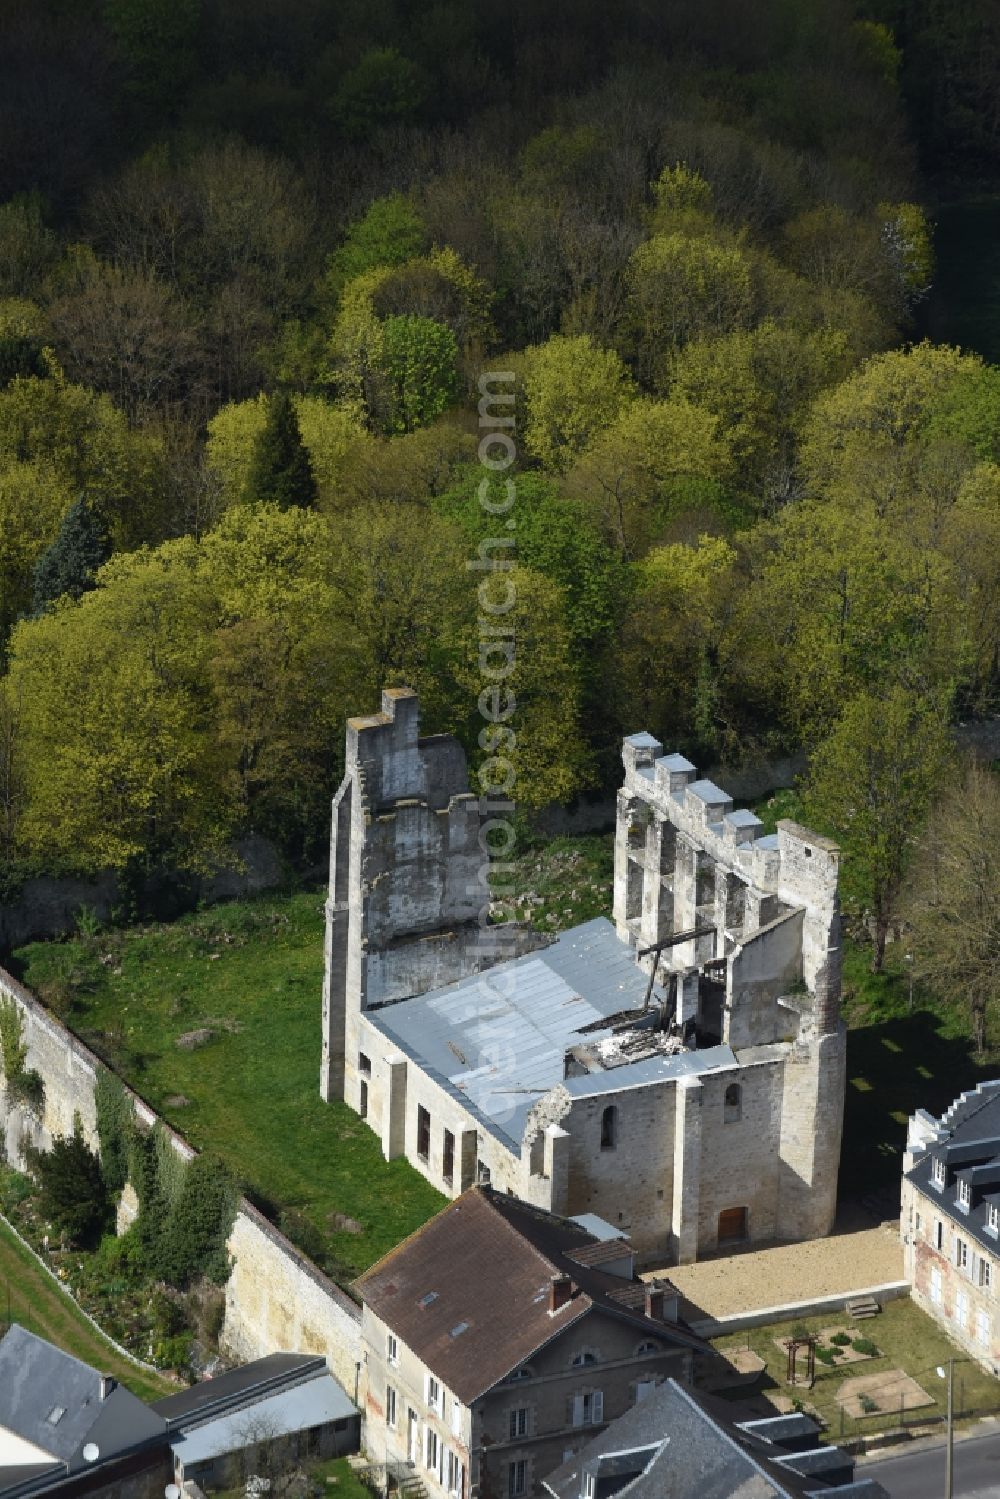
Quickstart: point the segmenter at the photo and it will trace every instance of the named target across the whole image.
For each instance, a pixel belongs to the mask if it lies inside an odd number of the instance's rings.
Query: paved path
[[[921,1442],[920,1449],[900,1456],[860,1462],[856,1471],[856,1478],[870,1477],[883,1485],[892,1499],[940,1499],[945,1491],[945,1448],[943,1442],[929,1446]],[[986,1434],[979,1434],[956,1441],[954,1452],[954,1499],[996,1499],[1000,1492],[1000,1432],[995,1429]]]
[[[756,1309],[805,1301],[904,1280],[902,1250],[898,1237],[885,1226],[837,1234],[825,1239],[740,1252],[725,1257],[703,1260],[691,1265],[665,1267],[661,1273],[678,1287],[684,1302],[680,1311],[687,1319],[716,1318]]]

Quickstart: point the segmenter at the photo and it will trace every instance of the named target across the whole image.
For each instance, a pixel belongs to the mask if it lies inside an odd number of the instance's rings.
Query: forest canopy
[[[615,784],[620,734],[644,727],[703,763],[834,745],[840,727],[895,693],[941,722],[995,707],[1000,640],[1000,375],[975,355],[920,340],[915,322],[935,272],[917,153],[947,152],[966,80],[935,100],[927,135],[911,139],[905,101],[928,94],[925,56],[943,22],[830,0],[607,5],[329,4],[322,0],[21,0],[13,6],[0,76],[0,847],[5,870],[210,869],[249,830],[265,833],[301,864],[322,849],[346,716],[370,709],[382,685],[405,682],[420,690],[426,730],[452,730],[480,763],[476,578],[466,564],[489,534],[477,457],[479,376],[508,370],[515,395],[517,798],[525,810]],[[46,79],[29,101],[23,79]]]

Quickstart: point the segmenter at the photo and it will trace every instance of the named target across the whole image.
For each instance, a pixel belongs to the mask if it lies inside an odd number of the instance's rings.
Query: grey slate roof
[[[151,1409],[163,1417],[171,1428],[210,1419],[224,1409],[236,1403],[243,1404],[326,1368],[325,1358],[317,1355],[292,1352],[281,1352],[266,1356],[201,1382],[153,1403]]]
[[[166,1433],[165,1422],[120,1384],[101,1401],[101,1373],[14,1323],[0,1341],[0,1424],[73,1469],[83,1466],[82,1448],[90,1441],[98,1446],[102,1461],[140,1446]]]
[[[957,1100],[942,1118],[941,1124],[950,1131],[947,1138],[929,1147],[927,1152],[906,1175],[945,1217],[949,1218],[964,1236],[995,1256],[1000,1257],[1000,1236],[987,1227],[989,1206],[1000,1207],[1000,1082],[984,1084]],[[971,1203],[968,1211],[960,1205],[957,1195],[959,1180],[968,1181],[971,1193]],[[946,1168],[945,1187],[938,1187],[933,1180],[933,1162],[936,1158],[943,1160]]]
[[[568,930],[551,945],[431,992],[366,1012],[369,1020],[402,1050],[462,1101],[505,1146],[519,1148],[527,1114],[538,1098],[563,1079],[565,1050],[582,1040],[593,1042],[612,1033],[599,1022],[643,1003],[648,982],[631,949],[619,939],[611,923],[602,917]],[[630,1071],[641,1062],[598,1075],[601,1089],[626,1085]],[[583,1037],[584,1026],[598,1026]]]
[[[594,1492],[620,1495],[622,1499],[808,1499],[816,1490],[817,1478],[803,1476],[785,1465],[802,1460],[791,1456],[788,1449],[801,1446],[801,1423],[796,1417],[783,1433],[779,1417],[769,1422],[771,1441],[749,1433],[739,1421],[739,1406],[712,1400],[668,1379],[544,1480],[544,1488],[557,1499],[580,1499],[586,1473],[594,1474]],[[830,1499],[841,1495],[888,1499],[877,1482],[869,1487],[827,1485],[818,1490]],[[847,1474],[851,1471],[851,1460],[830,1447],[826,1461],[830,1468],[839,1463]]]
[[[294,1432],[302,1432],[356,1416],[359,1412],[333,1377],[323,1369],[305,1381],[229,1411],[179,1434],[172,1439],[172,1450],[185,1467],[243,1449],[258,1430],[274,1437]]]

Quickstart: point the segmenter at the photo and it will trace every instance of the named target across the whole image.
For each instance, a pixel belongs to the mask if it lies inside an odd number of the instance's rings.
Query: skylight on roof
[[[437,1291],[430,1291],[420,1298],[418,1304],[421,1308],[425,1308],[432,1304],[438,1297]]]
[[[468,1329],[469,1323],[462,1321],[450,1330],[450,1338],[457,1338]]]
[[[65,1414],[65,1408],[57,1405],[53,1407],[46,1418],[47,1423],[55,1426]]]

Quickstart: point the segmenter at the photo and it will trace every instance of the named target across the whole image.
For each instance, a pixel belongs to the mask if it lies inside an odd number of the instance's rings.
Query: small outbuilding
[[[328,1370],[324,1357],[295,1353],[275,1353],[157,1402],[152,1408],[166,1421],[177,1485],[193,1479],[201,1487],[230,1485],[254,1476],[266,1477],[299,1461],[328,1458],[357,1451],[360,1444],[360,1413]]]

